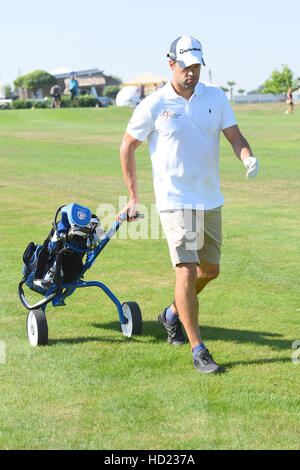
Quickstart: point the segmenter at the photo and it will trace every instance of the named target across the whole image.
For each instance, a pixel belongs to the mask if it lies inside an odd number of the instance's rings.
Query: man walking
[[[183,325],[192,348],[194,365],[201,373],[221,373],[221,368],[213,359],[202,339],[198,322],[198,295],[208,283],[219,275],[220,254],[222,238],[221,229],[221,208],[225,201],[220,190],[219,171],[219,139],[221,130],[232,146],[235,154],[245,165],[248,178],[256,176],[259,168],[259,163],[252,153],[250,146],[239,130],[231,107],[224,92],[216,86],[199,82],[201,67],[205,65],[203,58],[201,42],[189,36],[181,36],[172,42],[168,56],[173,78],[165,86],[145,99],[137,106],[127,127],[121,146],[120,153],[123,175],[129,191],[129,202],[122,212],[127,212],[129,221],[132,221],[137,210],[138,198],[135,158],[135,149],[147,138],[152,162],[153,180],[157,207],[169,247],[170,255],[176,276],[174,301],[158,316],[158,321],[168,334],[168,342],[176,347],[187,342],[182,330]]]
[[[50,89],[50,93],[52,97],[52,102],[51,107],[54,108],[60,108],[61,104],[61,87],[57,84],[56,84]]]
[[[68,82],[68,87],[70,94],[70,99],[71,97],[70,103],[72,108],[73,107],[74,97],[76,101],[76,105],[78,108],[79,103],[78,96],[79,84],[76,76],[74,72],[71,72],[69,81]]]

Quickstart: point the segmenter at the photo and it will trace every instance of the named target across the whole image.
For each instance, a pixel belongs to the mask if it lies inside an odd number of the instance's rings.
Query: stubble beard
[[[192,92],[190,93],[193,94],[195,88],[198,82],[199,82],[200,76],[194,81],[192,81],[188,82],[188,79],[182,80],[176,80],[173,78],[172,82],[173,86],[177,91],[179,94],[183,93],[188,90]]]
[[[188,79],[184,82],[183,87],[190,90],[194,90],[199,80],[199,76],[198,79],[193,80],[195,81],[190,81],[189,83]]]
[[[197,82],[192,82],[194,83],[185,83],[184,86],[185,89],[194,90],[195,86],[196,86]]]

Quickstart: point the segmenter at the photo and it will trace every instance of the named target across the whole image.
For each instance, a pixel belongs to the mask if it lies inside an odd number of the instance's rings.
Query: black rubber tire
[[[43,310],[32,310],[28,312],[27,319],[27,335],[30,343],[33,347],[40,345],[46,345],[48,341],[48,327],[46,318],[45,314]]]
[[[133,335],[142,335],[142,315],[139,306],[136,302],[124,302],[122,305],[124,317],[125,316],[129,322],[125,325],[121,325],[123,333],[125,336],[129,337]]]

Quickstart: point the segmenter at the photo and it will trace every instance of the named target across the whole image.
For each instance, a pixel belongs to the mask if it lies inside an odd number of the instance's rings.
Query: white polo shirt
[[[221,130],[236,124],[236,120],[229,102],[224,92],[219,88],[213,85],[200,82],[196,85],[194,92],[189,101],[177,94],[174,90],[170,81],[165,86],[144,99],[135,109],[127,127],[126,132],[136,139],[142,141],[148,138],[149,151],[151,156],[154,188],[156,199],[157,210],[161,211],[170,209],[183,208],[186,204],[193,208],[202,205],[206,211],[224,205],[224,199],[220,189],[219,164],[219,142]]]

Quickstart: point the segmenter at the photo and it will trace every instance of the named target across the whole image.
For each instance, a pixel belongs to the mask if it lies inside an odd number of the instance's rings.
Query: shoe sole
[[[199,369],[193,364],[197,371],[200,373],[208,375],[213,374],[218,374],[224,372],[222,368],[220,366],[219,368],[212,371],[204,371]]]

